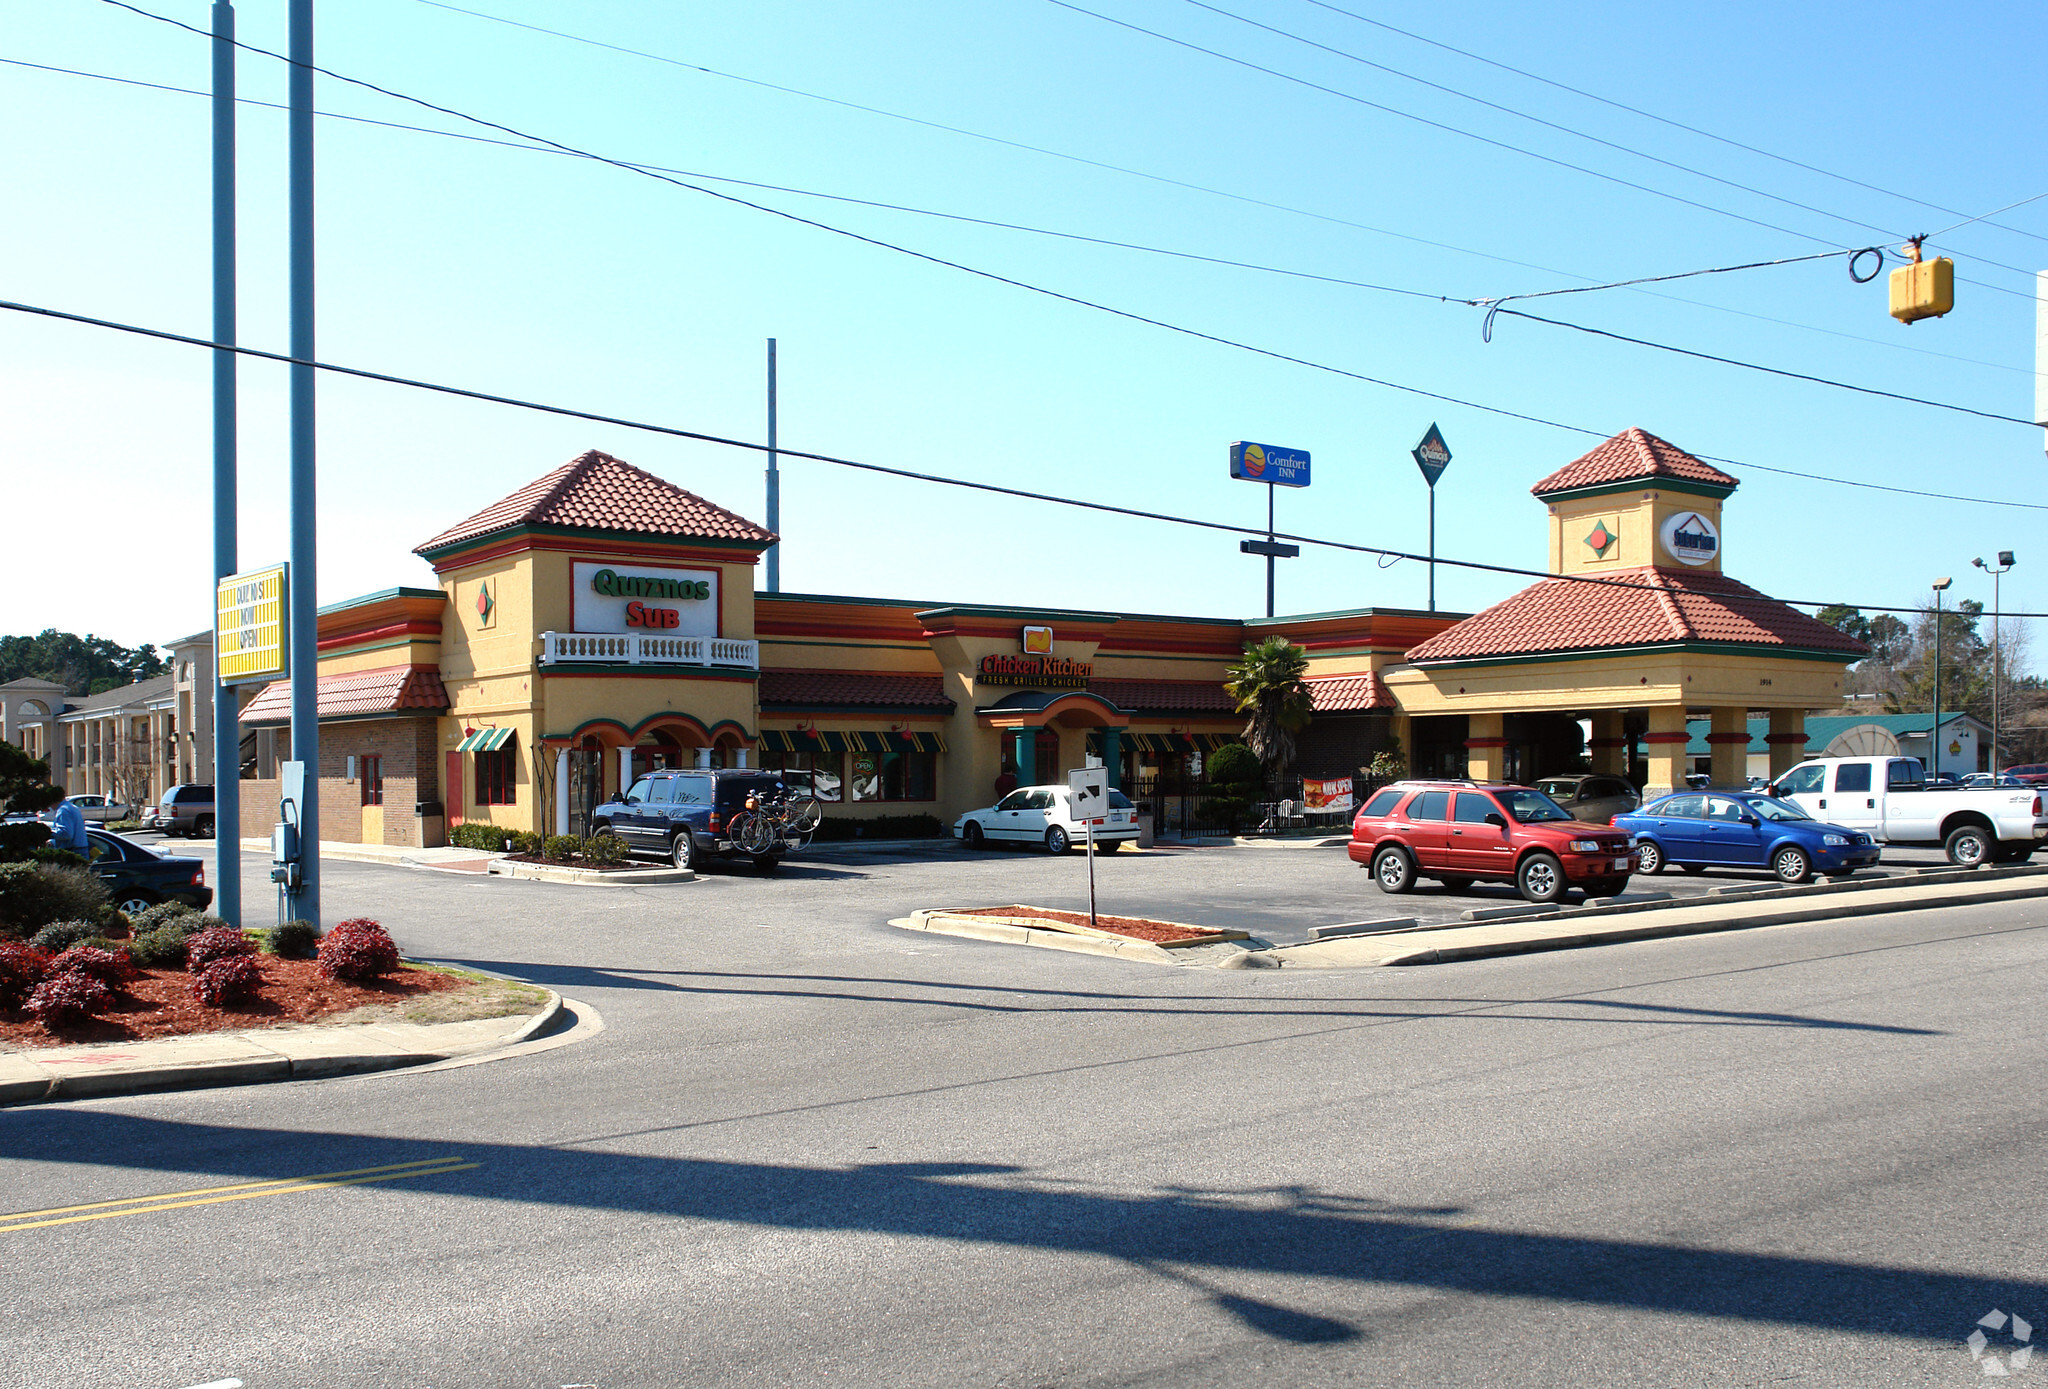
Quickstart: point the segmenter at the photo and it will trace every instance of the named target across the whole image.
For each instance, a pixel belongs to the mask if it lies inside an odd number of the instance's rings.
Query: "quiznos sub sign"
[[[718,635],[718,571],[710,570],[614,565],[580,561],[573,564],[574,625],[577,632],[625,633],[646,631],[695,636]]]
[[[991,685],[1045,688],[1085,689],[1092,673],[1092,663],[1059,657],[1034,655],[990,655],[983,657],[977,669],[977,678],[980,683]]]

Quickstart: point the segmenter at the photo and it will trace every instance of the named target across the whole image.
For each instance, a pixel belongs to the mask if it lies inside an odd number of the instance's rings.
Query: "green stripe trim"
[[[1725,485],[1665,478],[1641,478],[1533,494],[1541,500],[1551,502],[1635,493],[1647,490],[1673,492],[1722,500],[1729,496],[1735,488]]]

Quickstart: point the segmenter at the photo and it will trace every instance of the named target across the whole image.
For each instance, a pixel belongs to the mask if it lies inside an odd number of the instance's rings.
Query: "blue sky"
[[[473,0],[470,8],[676,59],[660,63],[406,0],[323,5],[317,58],[333,69],[619,159],[1179,250],[1463,299],[1893,242],[2046,191],[2048,11],[2022,4],[1939,7],[1907,17],[1841,4],[1524,5],[1331,0],[1344,9],[1888,191],[1878,193],[1554,89],[1302,0],[1086,0],[1087,9],[1607,176],[1572,171],[1038,1],[707,5]],[[1441,555],[1541,568],[1545,519],[1526,489],[1594,440],[1201,341],[925,263],[584,160],[329,119],[319,124],[319,350],[325,359],[732,436],[762,437],[764,339],[780,339],[785,446],[1224,521],[1262,519],[1265,496],[1225,476],[1227,444],[1243,437],[1312,451],[1315,487],[1279,496],[1281,529],[1410,550],[1424,547],[1427,492],[1407,452],[1434,419],[1456,455],[1438,490]],[[1505,318],[1486,344],[1473,308],[719,183],[754,200],[987,271],[1330,366],[1606,432],[1637,424],[1696,452],[1741,460],[1724,530],[1729,572],[1785,598],[1910,605],[1940,573],[1989,602],[1971,556],[2017,549],[2005,606],[2048,611],[2048,555],[2026,543],[2042,513],[1857,490],[1763,472],[1776,467],[1977,498],[2043,502],[2040,431],[1756,374]],[[57,627],[156,642],[205,625],[209,590],[209,368],[203,351],[0,314],[0,472],[18,516],[13,582],[0,591],[0,632]],[[200,334],[209,321],[207,108],[203,99],[9,65],[0,68],[1,297]],[[1230,616],[1262,612],[1264,567],[1219,536],[789,462],[784,475],[785,590]],[[1907,328],[1887,318],[1883,283],[1852,285],[1841,258],[1525,306],[1613,331],[1987,411],[2032,416],[2033,270],[2048,266],[2048,199],[1947,237],[1961,277],[1954,314]],[[328,377],[321,386],[321,602],[432,577],[411,546],[590,446],[604,449],[756,519],[764,512],[759,455]],[[95,0],[0,1],[0,58],[203,89],[206,43]],[[242,341],[285,346],[283,113],[244,106],[241,125]],[[284,370],[250,363],[243,368],[243,564],[285,556]],[[1314,550],[1281,565],[1280,611],[1423,604],[1421,566]],[[475,126],[321,79],[322,110],[474,134]],[[1600,145],[1237,22],[1221,9],[1691,170]],[[1440,569],[1439,605],[1470,611],[1520,586],[1503,576]],[[283,49],[283,0],[238,6],[245,41]],[[978,139],[695,70],[688,63],[995,137]],[[245,53],[242,95],[282,103],[283,65]],[[205,4],[145,0],[144,7],[204,27]]]

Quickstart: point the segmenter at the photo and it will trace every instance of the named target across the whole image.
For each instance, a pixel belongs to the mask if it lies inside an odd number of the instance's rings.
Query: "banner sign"
[[[1308,812],[1347,811],[1354,807],[1353,784],[1351,778],[1329,779],[1317,779],[1303,778],[1303,809]]]
[[[984,657],[977,668],[977,681],[986,685],[1071,689],[1085,689],[1092,673],[1092,662],[1048,656],[989,655]]]
[[[227,684],[283,678],[287,673],[286,612],[287,566],[282,564],[228,577],[217,581],[215,648],[219,681]]]
[[[1293,487],[1308,487],[1311,481],[1311,460],[1309,452],[1249,442],[1235,442],[1229,447],[1229,476],[1235,479]]]
[[[651,632],[676,635],[714,637],[718,635],[718,571],[576,561],[572,566],[574,631],[581,633],[614,633]]]

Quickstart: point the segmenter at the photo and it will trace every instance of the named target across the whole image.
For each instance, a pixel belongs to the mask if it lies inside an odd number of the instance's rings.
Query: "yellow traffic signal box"
[[[1889,278],[1890,315],[1904,323],[1944,315],[1952,310],[1954,303],[1954,268],[1952,259],[1940,257],[1906,265],[1892,271]]]

